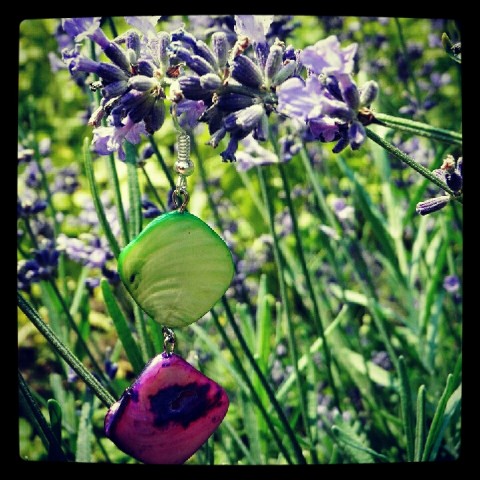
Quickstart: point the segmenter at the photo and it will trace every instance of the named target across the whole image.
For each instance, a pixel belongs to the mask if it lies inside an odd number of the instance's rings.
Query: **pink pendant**
[[[105,418],[105,433],[121,450],[142,462],[154,464],[181,464],[197,451],[219,426],[227,412],[229,404],[228,396],[223,388],[197,370],[178,355],[162,353],[158,355],[149,362],[135,382],[126,390],[118,401],[111,406]]]

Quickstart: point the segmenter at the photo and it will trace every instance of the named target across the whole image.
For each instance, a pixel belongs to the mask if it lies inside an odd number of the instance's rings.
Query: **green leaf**
[[[141,194],[138,178],[137,163],[137,154],[134,145],[127,141],[125,143],[125,162],[127,167],[129,198],[129,237],[134,240],[140,233],[142,229],[142,219]]]
[[[414,461],[414,438],[413,415],[413,411],[410,386],[405,360],[403,356],[398,356],[399,366],[400,388],[400,397],[402,416],[403,426],[406,439],[407,451],[407,458],[409,462]]]
[[[391,387],[393,384],[393,379],[391,373],[385,370],[371,361],[366,362],[362,355],[345,347],[339,347],[336,351],[336,356],[341,358],[341,362],[345,365],[352,368],[359,373],[363,375],[368,375],[371,380],[377,384],[384,387]]]
[[[372,449],[365,445],[365,441],[359,437],[355,431],[346,425],[343,425],[343,428],[339,428],[338,426],[334,425],[331,430],[339,447],[349,456],[354,463],[364,464],[375,463],[375,459],[388,462],[388,458],[383,455],[376,452]]]
[[[386,258],[392,266],[396,274],[398,282],[402,286],[406,286],[405,279],[400,269],[397,254],[395,250],[393,240],[388,230],[388,226],[385,220],[379,211],[377,206],[373,203],[369,195],[363,185],[359,181],[356,174],[348,166],[344,159],[338,154],[337,161],[342,171],[349,179],[353,186],[358,207],[362,212],[366,218],[366,222],[371,228],[373,234],[377,239],[378,248],[383,252]]]
[[[129,360],[136,375],[137,375],[142,371],[144,364],[140,350],[132,335],[131,331],[123,314],[115,299],[115,297],[107,280],[102,278],[101,283],[101,287],[105,303],[110,316],[111,317],[120,340],[125,350],[125,352]]]
[[[438,430],[434,444],[433,444],[430,456],[431,461],[434,461],[436,459],[438,452],[445,430],[449,424],[456,412],[461,406],[462,392],[462,385],[460,384],[457,388],[452,394],[448,400],[443,416],[442,421]]]
[[[100,198],[95,179],[92,159],[90,151],[90,142],[88,138],[85,138],[83,147],[85,171],[87,177],[95,208],[100,224],[107,238],[111,250],[115,258],[118,258],[120,252],[120,248],[116,239],[107,220],[104,208]]]
[[[56,438],[59,444],[61,444],[62,438],[62,409],[59,403],[54,399],[49,399],[47,403],[49,413],[50,423],[52,431]]]
[[[92,462],[92,425],[91,421],[92,411],[92,398],[88,402],[83,403],[80,415],[77,440],[76,452],[76,456],[75,458],[77,462]]]
[[[21,407],[40,437],[45,447],[49,453],[49,458],[55,460],[66,461],[66,457],[58,440],[41,411],[21,373],[18,370],[19,402]]]
[[[443,426],[446,406],[452,392],[454,380],[453,375],[448,374],[446,386],[438,403],[428,434],[422,457],[422,461],[434,461],[435,459],[437,448],[433,448],[439,443],[443,434]]]
[[[440,128],[427,124],[400,117],[396,117],[380,113],[375,113],[375,118],[385,124],[385,126],[399,130],[411,133],[435,140],[441,141],[458,145],[462,145],[462,134],[457,132]]]
[[[414,461],[418,462],[422,459],[422,454],[425,442],[426,430],[425,405],[425,385],[420,385],[417,396],[417,404],[416,423],[415,440]]]

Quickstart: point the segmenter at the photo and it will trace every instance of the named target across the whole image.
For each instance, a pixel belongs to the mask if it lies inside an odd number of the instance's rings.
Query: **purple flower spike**
[[[204,375],[176,354],[161,353],[149,362],[134,384],[125,391],[120,399],[111,406],[105,418],[105,433],[121,450],[142,462],[152,464],[182,464],[201,447],[219,426],[226,414],[229,406],[229,399],[224,389],[214,381]]]
[[[314,73],[317,74],[324,73],[325,75],[340,74],[352,74],[354,66],[354,58],[357,51],[358,45],[354,43],[342,49],[338,39],[334,34],[324,39],[319,41],[314,45],[305,48],[300,55],[300,61]]]

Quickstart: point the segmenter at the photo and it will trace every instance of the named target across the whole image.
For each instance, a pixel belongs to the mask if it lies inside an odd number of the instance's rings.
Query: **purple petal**
[[[304,82],[300,77],[293,77],[285,81],[277,90],[278,98],[278,111],[286,115],[294,117],[304,121],[307,119],[310,113],[320,102],[322,89],[321,85],[317,77],[311,76]]]
[[[342,73],[351,74],[354,66],[354,57],[356,53],[358,45],[354,43],[342,49],[339,41],[336,36],[332,35],[325,39],[321,40],[314,45],[305,48],[300,55],[300,60],[304,65],[317,74],[323,73],[327,75],[331,74]]]
[[[205,103],[201,100],[197,101],[193,100],[184,99],[178,103],[176,107],[177,114],[179,118],[179,123],[182,128],[186,130],[193,130],[198,123],[198,120],[202,114],[206,109]]]
[[[262,43],[266,41],[266,36],[274,17],[273,15],[235,15],[235,21],[236,23],[234,29],[238,36],[247,36],[252,43]]]

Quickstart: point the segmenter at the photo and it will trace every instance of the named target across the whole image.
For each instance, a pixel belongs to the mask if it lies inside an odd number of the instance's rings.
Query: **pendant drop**
[[[204,375],[176,354],[163,352],[151,360],[132,386],[127,389],[119,400],[111,406],[105,418],[105,433],[121,450],[142,462],[156,464],[181,464],[194,454],[219,426],[228,411],[229,399],[224,389],[214,381]]]
[[[173,211],[162,215],[154,220],[131,242],[122,251],[119,257],[118,268],[119,274],[128,291],[143,310],[160,324],[170,327],[183,327],[195,322],[211,309],[228,288],[234,275],[234,268],[231,252],[221,237],[199,218],[186,211]]]

